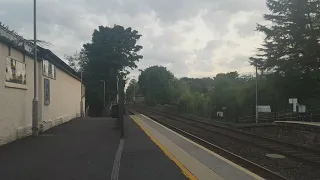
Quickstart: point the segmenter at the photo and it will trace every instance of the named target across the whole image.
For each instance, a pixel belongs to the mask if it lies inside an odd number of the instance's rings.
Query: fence
[[[274,112],[266,113],[258,113],[258,117],[259,123],[265,123],[277,121],[313,121],[320,122],[320,109],[314,110],[310,110],[304,113],[292,112],[293,111],[288,109],[288,110]],[[232,116],[228,116],[219,119],[224,119],[227,121],[232,121],[242,123],[252,123],[256,122],[255,115],[243,116],[239,116],[237,117],[236,115]],[[181,112],[178,107],[169,105],[158,105],[157,108],[159,110],[169,112],[178,112],[183,113],[192,114],[192,112]],[[209,116],[209,117],[213,118],[220,118],[215,116],[214,112],[212,112],[213,116]],[[203,116],[204,117],[208,118],[208,116]]]

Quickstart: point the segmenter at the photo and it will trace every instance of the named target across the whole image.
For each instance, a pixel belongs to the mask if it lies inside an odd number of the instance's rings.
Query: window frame
[[[27,67],[26,62],[19,60],[18,60],[11,56],[6,56],[4,63],[5,63],[5,78],[4,76],[5,80],[5,87],[12,88],[22,89],[26,90],[28,88],[27,73]],[[24,79],[25,83],[20,83],[9,81],[7,79],[7,72],[8,74],[7,63],[8,59],[10,59],[10,64],[13,59],[15,62],[15,64],[20,63],[24,66],[24,77],[25,75]]]
[[[48,60],[42,60],[42,74],[43,76],[51,79],[56,80],[56,66]],[[51,77],[49,74],[49,69],[50,65],[52,69],[51,72]],[[46,65],[46,63],[48,63],[47,67],[45,67]],[[47,72],[45,72],[46,70],[46,68],[48,68]]]

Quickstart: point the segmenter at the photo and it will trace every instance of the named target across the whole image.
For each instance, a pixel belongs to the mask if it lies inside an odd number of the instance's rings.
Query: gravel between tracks
[[[274,139],[278,139],[279,140],[296,144],[303,146],[309,147],[311,148],[320,150],[320,143],[318,138],[320,137],[319,133],[312,132],[305,130],[301,130],[293,128],[288,128],[277,126],[272,126],[270,127],[260,127],[244,128],[243,131],[251,132],[252,133],[267,137]]]
[[[162,116],[147,112],[146,114],[150,115],[154,118],[177,127],[181,129],[191,133],[197,136],[214,144],[234,153],[247,159],[258,164],[278,173],[290,179],[297,180],[318,180],[320,176],[320,167],[311,166],[311,165],[303,163],[291,158],[277,159],[273,159],[266,156],[266,154],[273,154],[273,152],[242,142],[237,141],[231,138],[228,138],[224,136],[213,133],[212,132],[195,127],[189,124],[173,120]]]

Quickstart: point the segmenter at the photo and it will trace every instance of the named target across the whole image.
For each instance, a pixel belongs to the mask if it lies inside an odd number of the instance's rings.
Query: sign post
[[[297,110],[296,106],[297,108],[297,102],[298,104],[297,98],[289,98],[289,104],[293,104],[293,112],[296,112]]]

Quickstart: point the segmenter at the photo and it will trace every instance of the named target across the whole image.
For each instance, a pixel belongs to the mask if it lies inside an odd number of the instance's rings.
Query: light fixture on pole
[[[38,104],[37,87],[37,42],[36,19],[36,0],[34,0],[34,23],[33,21],[34,29],[34,95],[32,103],[32,135],[34,136],[38,136]]]
[[[104,94],[103,98],[104,96],[104,102],[103,100],[104,104],[104,109],[106,107],[106,103],[105,98],[106,100],[105,96],[106,98],[105,94],[106,90],[105,88],[106,86],[105,85],[106,81],[102,80],[99,81],[102,82],[103,82],[104,86],[104,92],[103,90]]]

